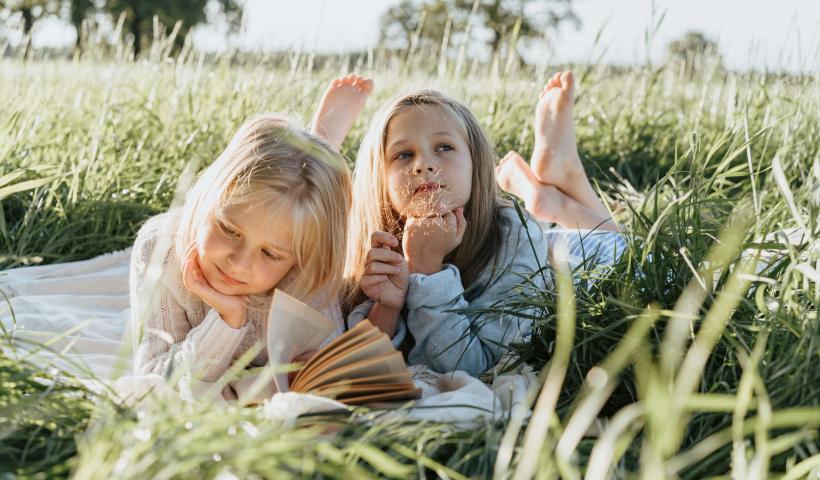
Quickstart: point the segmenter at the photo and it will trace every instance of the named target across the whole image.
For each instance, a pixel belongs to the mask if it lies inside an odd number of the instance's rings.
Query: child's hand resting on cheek
[[[458,208],[439,217],[408,217],[404,227],[403,244],[403,249],[406,256],[410,273],[420,273],[429,275],[441,271],[444,258],[461,244],[466,228],[466,221],[463,214],[463,207]]]
[[[214,309],[229,326],[236,329],[242,328],[246,321],[246,296],[226,295],[213,288],[205,277],[198,259],[198,252],[195,246],[191,246],[187,251],[182,269],[183,284],[188,290]]]
[[[409,275],[407,263],[402,255],[390,249],[398,246],[398,240],[391,234],[384,232],[374,232],[371,237],[371,247],[366,257],[365,268],[360,284],[362,291],[373,301],[389,308],[399,310],[403,307],[409,281]]]

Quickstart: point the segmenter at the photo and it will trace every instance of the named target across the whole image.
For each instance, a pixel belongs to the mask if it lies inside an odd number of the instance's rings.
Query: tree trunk
[[[20,10],[23,18],[24,36],[24,58],[28,57],[32,46],[31,32],[33,28],[34,20],[33,14],[31,8],[24,7]]]
[[[130,23],[130,27],[134,40],[134,56],[135,60],[139,55],[141,51],[141,44],[142,40],[141,33],[141,19],[138,13],[135,8],[134,15]]]

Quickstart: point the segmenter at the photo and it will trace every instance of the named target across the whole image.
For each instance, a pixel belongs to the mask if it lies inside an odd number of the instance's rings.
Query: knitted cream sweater
[[[133,336],[137,340],[135,366],[136,374],[155,373],[169,378],[175,370],[182,368],[204,381],[213,382],[226,372],[232,362],[260,341],[263,348],[250,364],[257,366],[265,365],[269,356],[264,346],[267,336],[267,314],[271,300],[267,298],[262,309],[249,309],[245,326],[236,330],[222,320],[218,313],[184,287],[180,263],[174,247],[173,236],[178,218],[178,211],[172,211],[150,218],[138,233],[132,253],[130,269],[130,296],[133,325],[142,328]],[[318,308],[319,296],[302,300],[330,318],[337,324],[337,330],[326,342],[343,331],[343,318],[338,300],[323,308]]]

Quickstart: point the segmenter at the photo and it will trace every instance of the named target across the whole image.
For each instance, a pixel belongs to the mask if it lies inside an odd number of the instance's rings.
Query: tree
[[[36,21],[48,15],[56,13],[59,9],[60,2],[55,0],[0,0],[0,11],[13,14],[19,12],[23,21],[24,47],[24,55],[27,55],[31,47],[31,32]]]
[[[718,68],[723,69],[723,63],[722,57],[719,51],[717,42],[696,31],[689,31],[684,36],[677,40],[671,42],[667,47],[667,62],[674,63],[679,63],[683,65],[686,77],[691,77],[704,60],[713,62]]]
[[[451,31],[464,32],[471,20],[490,33],[487,43],[491,54],[495,55],[501,47],[503,39],[517,28],[517,38],[525,41],[541,37],[550,29],[567,20],[579,25],[581,21],[570,8],[571,0],[404,0],[391,8],[382,16],[381,40],[383,44],[398,44],[405,47],[411,45],[411,40],[421,25],[421,30],[418,40],[421,44],[440,45],[449,20]]]
[[[93,0],[68,0],[68,14],[69,20],[76,32],[75,47],[75,51],[79,49],[81,46],[82,23],[94,9],[94,4]]]
[[[107,0],[104,7],[115,19],[124,13],[126,29],[133,37],[134,54],[138,57],[143,45],[143,39],[149,37],[153,27],[153,17],[157,16],[162,25],[174,25],[177,21],[181,22],[180,38],[184,38],[195,25],[207,21],[206,9],[210,0]],[[217,4],[231,25],[236,25],[241,15],[241,7],[233,0],[215,0]]]

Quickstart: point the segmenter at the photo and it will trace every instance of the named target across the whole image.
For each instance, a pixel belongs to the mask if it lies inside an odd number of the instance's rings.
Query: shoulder
[[[140,271],[145,269],[150,262],[155,253],[162,255],[163,265],[174,261],[174,235],[178,218],[178,210],[171,210],[148,219],[137,233],[132,252],[132,267]]]
[[[524,208],[518,210],[513,206],[509,206],[503,205],[498,207],[497,214],[503,244],[502,253],[516,254],[522,251],[530,251],[534,248],[539,255],[546,250],[546,241],[543,231],[540,226]]]

